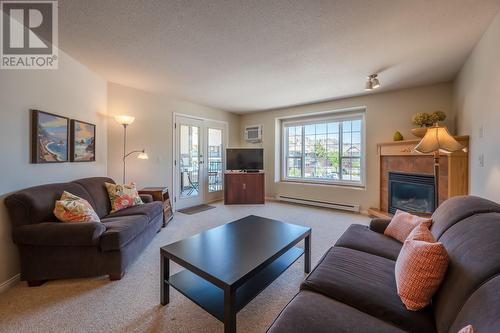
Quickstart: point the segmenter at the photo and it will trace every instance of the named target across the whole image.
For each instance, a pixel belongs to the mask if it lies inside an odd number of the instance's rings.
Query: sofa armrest
[[[154,201],[153,196],[150,194],[139,194],[140,197],[144,204],[145,203],[150,203]]]
[[[375,218],[371,220],[370,225],[370,229],[373,231],[383,234],[385,230],[391,221],[390,219],[379,218]]]
[[[42,223],[26,225],[14,229],[13,236],[15,243],[19,245],[52,246],[97,246],[101,235],[105,232],[106,228],[104,224],[100,222],[74,222],[70,223],[56,222],[46,222]]]

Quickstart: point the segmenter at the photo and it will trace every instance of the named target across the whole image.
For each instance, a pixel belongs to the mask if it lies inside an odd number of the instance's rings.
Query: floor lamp
[[[122,125],[124,129],[123,150],[123,155],[122,159],[123,163],[123,185],[126,181],[126,158],[134,154],[138,153],[137,158],[145,160],[148,159],[148,155],[146,154],[145,149],[141,150],[135,150],[128,153],[127,154],[126,149],[127,127],[134,122],[135,118],[131,116],[122,115],[118,115],[114,117],[117,122]]]
[[[428,128],[427,132],[423,138],[414,149],[416,152],[424,154],[433,154],[434,158],[434,180],[435,190],[434,192],[435,208],[439,207],[439,166],[440,152],[447,153],[452,153],[466,148],[453,138],[453,137],[448,131],[446,127],[440,127],[437,123],[432,127]]]

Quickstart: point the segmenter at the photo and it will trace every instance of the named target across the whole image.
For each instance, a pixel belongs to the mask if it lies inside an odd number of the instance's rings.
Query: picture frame
[[[70,123],[70,162],[94,162],[96,159],[96,125],[86,122],[72,119]]]
[[[31,163],[37,164],[52,163],[64,163],[69,161],[69,118],[39,110],[31,109]]]

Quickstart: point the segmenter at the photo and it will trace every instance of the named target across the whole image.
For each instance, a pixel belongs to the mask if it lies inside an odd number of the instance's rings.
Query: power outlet
[[[484,167],[484,155],[482,152],[479,156],[478,161],[479,161],[479,165],[481,168]]]

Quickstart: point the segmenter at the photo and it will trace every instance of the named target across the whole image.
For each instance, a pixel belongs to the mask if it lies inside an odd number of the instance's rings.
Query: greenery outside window
[[[282,127],[283,138],[282,143],[282,181],[296,181],[339,184],[343,185],[364,186],[364,113],[357,112],[340,115],[305,117],[298,120],[282,120]]]

